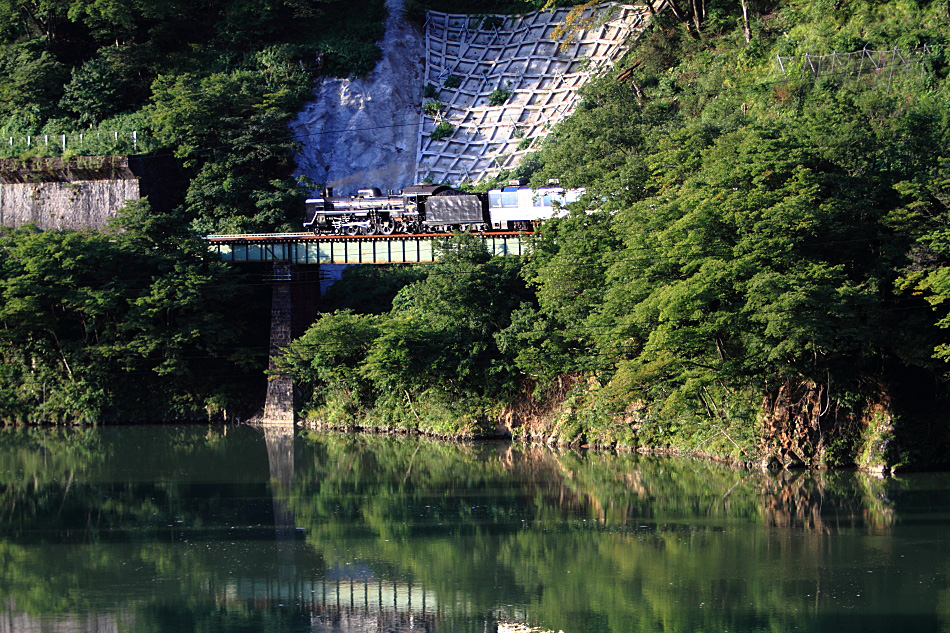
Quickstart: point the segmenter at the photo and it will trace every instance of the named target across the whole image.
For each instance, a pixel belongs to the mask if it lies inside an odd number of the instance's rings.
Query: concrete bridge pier
[[[277,370],[276,360],[282,353],[282,349],[288,347],[291,341],[291,322],[292,308],[290,283],[277,283],[273,288],[267,384],[264,412],[261,422],[265,424],[293,424],[295,420],[293,392],[293,378],[291,372]]]
[[[293,424],[295,420],[293,377],[291,372],[277,370],[276,361],[296,336],[300,336],[313,321],[319,304],[319,271],[317,266],[308,266],[304,273],[289,264],[277,261],[269,278],[273,283],[267,388],[263,415],[260,422],[264,424]]]

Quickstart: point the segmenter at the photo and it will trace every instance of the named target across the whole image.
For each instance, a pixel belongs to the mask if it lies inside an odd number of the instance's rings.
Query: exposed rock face
[[[297,160],[300,174],[305,174],[319,184],[333,187],[336,195],[355,194],[359,188],[370,186],[397,190],[413,183],[421,122],[420,116],[425,58],[423,34],[403,17],[402,0],[387,0],[388,16],[385,37],[381,44],[383,57],[369,77],[352,80],[323,78],[315,88],[315,99],[306,106],[290,128],[304,147]]]

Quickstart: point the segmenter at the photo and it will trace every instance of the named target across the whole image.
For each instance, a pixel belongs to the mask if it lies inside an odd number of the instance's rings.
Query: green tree
[[[343,271],[340,282],[333,284],[321,298],[323,308],[329,311],[348,309],[360,314],[379,314],[388,313],[392,308],[393,300],[402,288],[426,276],[425,268],[420,266],[406,265],[394,265],[392,266],[350,266]]]
[[[285,133],[290,114],[309,92],[309,76],[288,63],[286,55],[275,51],[276,62],[269,56],[260,55],[255,70],[213,74],[205,77],[194,74],[159,77],[154,84],[153,129],[160,142],[172,148],[193,175],[186,198],[186,208],[201,232],[256,232],[291,226],[305,192],[286,176],[292,171],[294,143]]]
[[[516,258],[489,257],[479,236],[460,235],[441,245],[440,258],[424,280],[405,287],[397,295],[390,315],[393,320],[388,331],[381,336],[366,362],[366,375],[389,391],[419,393],[429,390],[459,395],[490,396],[502,397],[516,386],[511,359],[499,351],[495,336],[510,325],[512,312],[532,298],[520,279],[520,264]]]
[[[305,389],[304,397],[316,406],[325,405],[333,411],[333,421],[349,424],[353,418],[372,406],[375,399],[371,383],[362,374],[362,366],[373,345],[388,325],[386,318],[369,315],[358,315],[348,311],[340,311],[320,316],[303,336],[293,341],[289,349],[279,360],[280,367],[293,372],[295,382]]]
[[[507,348],[517,355],[519,367],[530,375],[549,380],[561,373],[570,373],[601,366],[598,352],[594,349],[589,320],[602,303],[607,286],[606,273],[614,252],[620,244],[611,228],[612,216],[606,212],[589,213],[576,209],[567,216],[545,222],[531,242],[530,253],[525,262],[524,276],[536,293],[537,308],[527,304],[518,311],[516,323],[503,334]],[[582,200],[576,206],[583,207],[586,203]]]
[[[26,129],[38,130],[46,119],[58,113],[57,104],[63,93],[63,85],[68,82],[69,72],[67,67],[59,61],[41,45],[35,42],[27,42],[5,46],[5,54],[0,57],[0,112],[7,115],[16,114]]]
[[[74,115],[79,125],[95,124],[124,109],[128,104],[124,97],[127,87],[118,69],[114,68],[102,57],[97,57],[72,70],[72,79],[65,87],[59,106]]]
[[[0,331],[7,374],[2,387],[2,419],[39,422],[159,419],[204,416],[241,403],[234,395],[250,357],[237,345],[241,326],[233,309],[241,290],[223,264],[215,260],[201,242],[180,230],[181,224],[151,217],[144,202],[129,206],[116,221],[117,233],[35,231],[30,228],[7,231],[2,237]],[[222,382],[212,377],[228,372],[236,382]]]
[[[40,0],[35,2],[27,0],[4,0],[0,5],[0,34],[8,41],[27,35],[50,41],[58,37],[62,28],[68,25],[68,14],[70,2],[63,0]]]
[[[299,383],[314,393],[313,404],[324,413],[351,425],[354,415],[400,418],[397,423],[416,426],[452,412],[479,425],[486,421],[485,410],[496,400],[511,397],[520,384],[513,358],[517,350],[501,350],[497,337],[510,326],[513,312],[534,300],[520,277],[521,263],[514,257],[489,257],[479,236],[459,235],[441,245],[439,262],[418,267],[411,276],[417,279],[397,292],[387,315],[359,315],[340,311],[322,316],[301,339],[294,342],[282,363],[293,370]],[[442,419],[443,430],[450,430],[456,421]]]

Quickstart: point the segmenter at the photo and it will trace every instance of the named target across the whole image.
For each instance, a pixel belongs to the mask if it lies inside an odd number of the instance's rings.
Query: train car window
[[[551,207],[551,193],[542,193],[538,192],[533,198],[533,207]]]
[[[516,190],[514,191],[503,191],[501,195],[502,199],[502,203],[501,206],[506,207],[518,207],[518,194]]]
[[[493,192],[489,192],[489,206],[493,208],[497,208],[502,207],[502,197],[501,192]]]

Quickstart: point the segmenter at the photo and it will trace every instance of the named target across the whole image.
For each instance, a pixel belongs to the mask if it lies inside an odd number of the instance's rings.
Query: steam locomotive
[[[483,193],[465,193],[444,185],[414,185],[395,193],[383,194],[377,187],[360,189],[355,197],[333,197],[331,190],[324,196],[306,200],[308,220],[302,225],[317,235],[378,235],[432,233],[463,231],[513,230],[530,231],[541,221],[562,213],[568,204],[579,199],[585,189],[565,190],[555,183],[534,191],[516,180],[508,186]]]

